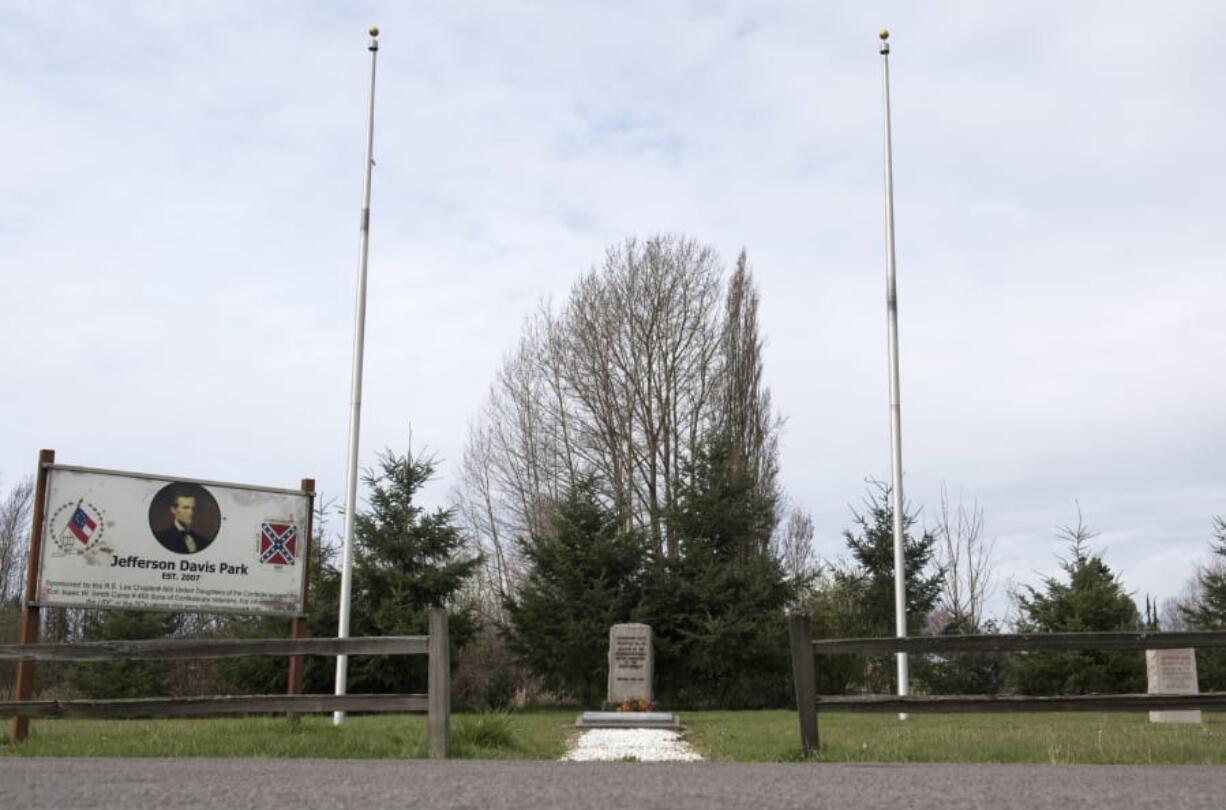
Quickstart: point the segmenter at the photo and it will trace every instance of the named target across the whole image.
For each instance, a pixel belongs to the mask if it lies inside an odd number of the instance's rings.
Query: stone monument
[[[1146,650],[1146,657],[1148,686],[1147,691],[1151,694],[1199,694],[1195,654],[1195,650],[1190,648],[1176,649]],[[1198,710],[1175,710],[1171,711],[1149,711],[1150,721],[1156,723],[1175,723],[1198,724],[1202,722],[1202,712]]]
[[[606,708],[613,709],[629,701],[639,700],[649,704],[653,701],[652,685],[654,666],[653,635],[650,625],[636,623],[614,624],[609,631],[608,670]]]
[[[608,659],[609,667],[605,711],[586,711],[576,720],[576,726],[583,728],[628,729],[655,729],[679,731],[683,728],[678,717],[670,712],[640,711],[619,711],[622,705],[635,701],[652,705],[654,664],[653,631],[649,625],[636,623],[614,624],[609,631]]]

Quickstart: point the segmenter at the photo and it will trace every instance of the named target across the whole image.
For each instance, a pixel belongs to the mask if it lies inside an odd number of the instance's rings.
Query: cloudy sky
[[[1103,554],[1137,596],[1173,597],[1208,553],[1211,516],[1226,513],[1226,204],[1222,200],[1226,8],[1219,3],[876,3],[746,2],[96,3],[0,1],[0,369],[0,487],[32,471],[39,447],[53,447],[63,463],[281,486],[314,476],[325,494],[343,494],[370,23],[381,26],[362,457],[412,441],[439,454],[441,478],[426,497],[445,504],[470,421],[527,314],[543,299],[559,300],[608,245],[631,235],[681,232],[715,247],[728,263],[745,246],[761,289],[768,383],[786,420],[782,477],[793,502],[815,516],[818,553],[834,558],[867,476],[889,477],[878,28],[891,28],[906,495],[932,517],[942,485],[983,506],[1002,584],[995,606],[1005,612],[1005,583],[1037,583],[1063,550],[1053,528],[1076,520],[1078,502]]]

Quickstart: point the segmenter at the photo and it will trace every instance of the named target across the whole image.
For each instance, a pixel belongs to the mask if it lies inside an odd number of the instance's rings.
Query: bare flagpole
[[[357,283],[351,389],[351,403],[348,444],[348,463],[341,590],[339,602],[338,638],[343,639],[349,636],[354,529],[357,506],[358,462],[368,259],[371,184],[373,161],[373,139],[376,67],[379,29],[373,26],[369,32],[371,38],[368,49],[371,53],[371,63],[367,146],[360,228],[360,250]],[[335,683],[335,695],[346,695],[348,655],[338,655]],[[334,725],[342,725],[346,712],[336,710],[333,717]]]
[[[890,50],[888,29],[880,32],[883,73],[885,201],[887,295],[890,392],[891,440],[891,478],[894,556],[896,637],[903,638],[907,637],[906,610],[905,561],[903,534],[904,506],[902,473],[898,327],[897,321],[896,264],[895,252],[889,69],[888,57]],[[906,696],[909,692],[908,658],[905,652],[896,653],[898,689],[899,696]],[[900,719],[906,719],[906,713],[900,713]]]

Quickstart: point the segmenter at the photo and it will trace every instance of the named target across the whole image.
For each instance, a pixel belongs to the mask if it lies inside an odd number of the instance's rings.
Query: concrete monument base
[[[574,726],[582,728],[635,729],[648,729],[679,730],[683,728],[677,715],[670,712],[604,712],[588,711],[582,713],[576,721]]]

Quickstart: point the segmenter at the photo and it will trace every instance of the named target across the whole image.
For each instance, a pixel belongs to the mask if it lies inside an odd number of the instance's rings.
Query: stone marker
[[[637,623],[612,625],[609,635],[607,698],[606,705],[613,709],[627,701],[638,699],[651,703],[654,662],[652,629],[649,625]]]
[[[1146,655],[1148,686],[1147,691],[1151,694],[1199,694],[1194,648],[1177,649],[1147,650]],[[1177,710],[1173,711],[1149,711],[1150,721],[1156,723],[1181,723],[1198,724],[1202,722],[1202,712],[1198,710]]]
[[[683,728],[679,717],[669,712],[619,711],[619,707],[626,702],[640,700],[650,704],[654,701],[652,687],[654,667],[653,632],[649,625],[636,623],[615,624],[610,628],[608,660],[609,666],[606,711],[582,713],[575,723],[577,727],[591,729],[661,729],[680,732]]]

